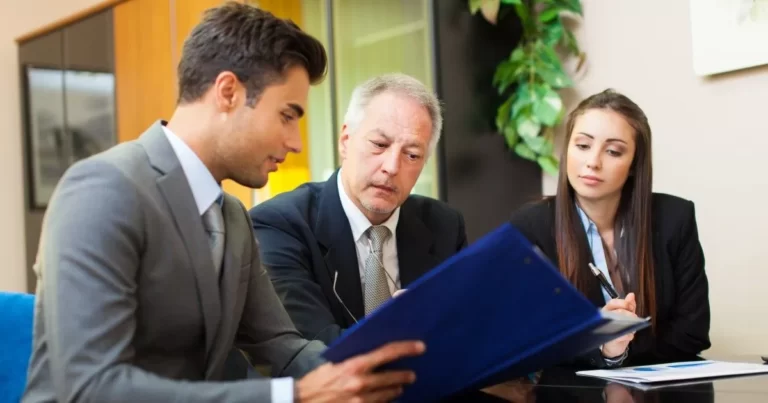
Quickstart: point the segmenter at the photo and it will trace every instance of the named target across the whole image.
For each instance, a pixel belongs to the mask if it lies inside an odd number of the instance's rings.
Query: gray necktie
[[[225,235],[225,228],[223,215],[221,207],[217,199],[203,215],[203,224],[208,236],[213,259],[213,263],[216,275],[218,280],[220,272],[224,253]]]
[[[371,242],[371,250],[365,262],[365,270],[364,277],[365,281],[364,302],[366,316],[391,297],[387,280],[387,276],[383,264],[383,257],[382,248],[385,241],[390,236],[390,232],[388,228],[384,226],[372,226],[367,230],[369,238]]]

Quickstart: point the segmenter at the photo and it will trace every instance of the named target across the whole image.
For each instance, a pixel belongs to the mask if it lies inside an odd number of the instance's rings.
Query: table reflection
[[[502,402],[525,403],[582,402],[628,403],[712,403],[735,402],[743,403],[768,402],[768,376],[755,376],[669,384],[659,386],[629,385],[593,378],[578,376],[570,369],[553,369],[545,371],[536,379],[532,381],[526,378],[507,381],[484,389],[480,392],[466,393],[446,400],[450,402]]]

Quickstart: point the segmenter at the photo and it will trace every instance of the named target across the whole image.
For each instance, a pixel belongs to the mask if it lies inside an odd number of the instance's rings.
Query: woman
[[[627,315],[651,318],[651,327],[615,340],[578,359],[578,366],[605,367],[640,365],[696,359],[696,355],[710,347],[709,335],[710,317],[707,279],[704,268],[705,261],[698,237],[693,203],[674,196],[652,192],[651,130],[644,112],[628,98],[609,89],[585,99],[569,116],[556,196],[524,207],[515,213],[511,221],[529,240],[540,248],[560,269],[561,273],[599,308]],[[621,297],[610,299],[590,269],[590,262],[602,271]]]

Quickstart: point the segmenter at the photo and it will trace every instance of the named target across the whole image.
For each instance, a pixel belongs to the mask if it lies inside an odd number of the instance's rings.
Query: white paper
[[[607,370],[578,371],[576,375],[636,383],[655,383],[685,380],[755,374],[768,373],[768,365],[746,363],[715,361],[691,361],[657,365],[629,367]]]

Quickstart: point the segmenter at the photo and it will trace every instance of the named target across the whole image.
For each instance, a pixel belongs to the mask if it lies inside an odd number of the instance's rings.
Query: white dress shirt
[[[222,195],[222,190],[208,169],[190,147],[169,129],[165,125],[161,126],[177,157],[191,189],[199,213],[202,217],[206,210]],[[271,403],[294,403],[294,387],[292,378],[286,378],[275,378],[271,380]]]
[[[362,289],[365,290],[365,262],[371,250],[371,244],[366,232],[372,225],[358,207],[354,204],[345,191],[341,178],[341,169],[337,177],[337,183],[341,204],[350,224],[356,248]],[[391,234],[385,242],[382,248],[382,252],[383,256],[382,260],[388,279],[388,283],[391,294],[400,289],[400,284],[396,237],[396,228],[399,220],[400,208],[398,207],[389,218],[382,224],[390,230]]]

